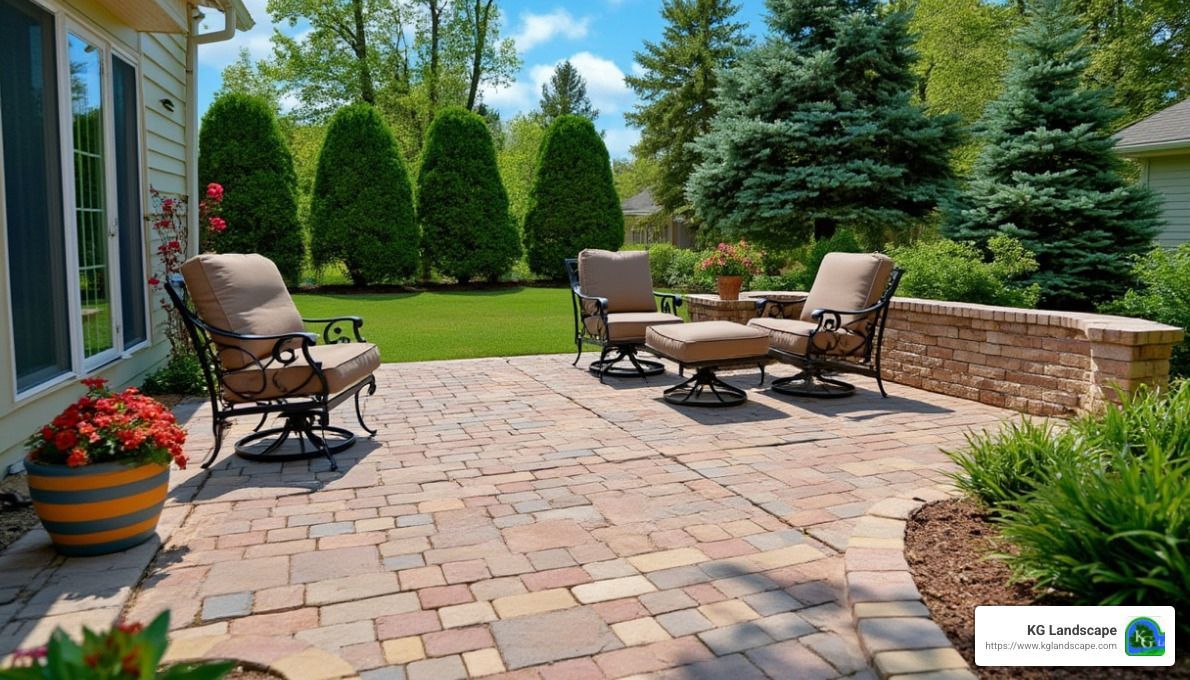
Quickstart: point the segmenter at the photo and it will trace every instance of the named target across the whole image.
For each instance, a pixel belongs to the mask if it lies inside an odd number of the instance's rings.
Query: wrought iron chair
[[[577,355],[573,365],[579,364],[585,344],[601,347],[600,359],[590,365],[589,370],[599,376],[601,383],[606,375],[617,377],[645,377],[665,372],[663,363],[639,359],[637,352],[645,343],[646,330],[649,326],[684,322],[677,312],[683,300],[676,294],[653,292],[647,251],[610,252],[605,250],[585,249],[577,257],[563,261],[571,283],[575,340]],[[625,360],[631,365],[626,366],[616,365]]]
[[[235,442],[235,452],[243,458],[260,461],[287,461],[326,456],[333,471],[339,468],[333,456],[355,444],[356,436],[350,430],[329,425],[330,412],[344,401],[354,398],[357,421],[369,436],[377,433],[364,422],[359,393],[376,393],[374,372],[379,365],[379,348],[365,341],[360,332],[363,322],[359,317],[302,320],[274,263],[260,255],[208,254],[189,259],[166,283],[166,292],[182,317],[203,372],[212,407],[215,446],[202,467],[207,468],[217,459],[230,419],[243,416],[261,416],[253,432]],[[271,414],[283,419],[283,426],[262,429]],[[306,331],[306,324],[322,324],[321,343],[318,335]]]
[[[884,332],[890,304],[903,273],[888,257],[880,254],[831,253],[823,261],[809,294],[801,300],[784,301],[761,299],[757,301],[758,317],[749,321],[749,326],[765,329],[770,335],[770,356],[802,370],[796,375],[771,382],[774,391],[782,394],[812,397],[844,397],[854,393],[855,386],[829,375],[840,372],[855,373],[875,378],[882,396],[887,397],[882,378],[880,359]]]

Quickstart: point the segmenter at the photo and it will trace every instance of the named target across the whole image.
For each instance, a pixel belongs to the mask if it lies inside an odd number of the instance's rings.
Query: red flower
[[[72,467],[78,467],[86,465],[89,461],[86,451],[80,448],[74,448],[71,452],[66,461],[67,466]]]
[[[221,233],[227,229],[227,223],[222,217],[211,217],[209,221],[211,230],[217,233]]]
[[[77,434],[72,430],[61,430],[54,435],[54,444],[60,451],[67,451],[73,448],[78,442]]]
[[[162,282],[155,276],[151,276],[148,280],[149,285],[155,287],[157,286]]]
[[[220,184],[212,182],[207,185],[206,193],[207,197],[213,200],[217,203],[222,201],[224,192],[223,188]]]
[[[172,213],[175,203],[174,199],[167,198],[162,201],[161,208],[163,213],[168,214]]]
[[[104,388],[103,387],[107,384],[108,380],[101,377],[92,377],[81,380],[81,383],[85,386],[92,390]]]
[[[142,623],[136,622],[129,623],[121,621],[116,624],[117,629],[125,633],[132,635],[141,632],[144,627]]]
[[[19,649],[13,652],[13,659],[36,659],[45,658],[47,654],[47,647],[43,646],[24,649]]]

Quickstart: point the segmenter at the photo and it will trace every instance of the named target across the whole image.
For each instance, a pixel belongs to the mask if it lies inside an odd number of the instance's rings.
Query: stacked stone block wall
[[[1168,383],[1171,349],[1182,340],[1184,330],[1139,319],[1084,313],[1020,309],[907,298],[894,298],[889,316],[882,357],[885,378],[893,382],[1040,416],[1065,416],[1096,409],[1104,399],[1114,399],[1116,389],[1132,392],[1142,385],[1163,386]],[[744,323],[756,313],[749,300],[728,303],[711,296],[687,296],[691,320],[725,319]],[[799,293],[745,293],[745,297],[796,298]]]

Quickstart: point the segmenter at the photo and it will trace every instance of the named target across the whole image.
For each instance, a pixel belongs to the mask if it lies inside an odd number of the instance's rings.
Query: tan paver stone
[[[382,641],[382,647],[385,658],[391,664],[406,664],[410,662],[425,658],[425,651],[421,637],[417,636],[412,636]]]
[[[396,573],[377,573],[352,576],[307,584],[306,603],[313,605],[322,605],[361,599],[394,593],[400,590]]]
[[[375,637],[374,623],[370,620],[363,620],[347,623],[343,623],[300,631],[294,637],[326,650],[333,650],[350,645],[374,641]]]
[[[455,655],[438,658],[416,661],[408,665],[405,670],[408,680],[465,680],[467,673],[461,656]]]
[[[946,647],[950,642],[937,624],[928,618],[920,617],[905,618],[884,618],[864,619],[859,621],[858,631],[861,642],[871,655],[884,651]]]
[[[626,646],[648,644],[672,638],[657,622],[653,617],[644,617],[618,623],[612,624],[611,628]]]
[[[567,608],[578,604],[568,589],[562,588],[553,589],[509,596],[496,599],[492,603],[500,617],[505,619],[520,616],[535,614]]]
[[[593,537],[573,520],[557,520],[541,522],[508,528],[502,531],[507,547],[516,553],[526,553],[559,548],[564,548],[593,542]]]
[[[383,571],[376,547],[364,546],[359,547],[324,550],[293,555],[290,559],[293,583],[307,583]]]
[[[216,563],[212,566],[201,586],[201,592],[204,596],[242,592],[249,592],[289,584],[289,556],[276,556]]]
[[[969,670],[961,669],[950,669],[946,670],[932,671],[921,673],[917,673],[905,675],[898,675],[889,677],[888,680],[978,680],[977,676]]]
[[[417,595],[412,593],[398,593],[389,595],[325,606],[320,609],[320,622],[324,625],[330,625],[377,618],[383,616],[415,611],[419,609],[419,601]]]
[[[608,677],[616,678],[641,673],[649,673],[676,666],[694,663],[714,658],[714,654],[694,636],[671,640],[599,654],[595,657],[595,661]]]
[[[637,555],[626,559],[638,570],[644,573],[670,568],[697,564],[708,560],[708,556],[696,548],[681,548],[677,549]]]
[[[465,652],[461,655],[469,675],[473,677],[480,677],[505,672],[506,668],[496,648],[493,647]]]
[[[744,560],[749,564],[754,566],[755,570],[764,571],[811,561],[825,557],[822,552],[809,545],[800,544],[774,550],[762,552],[736,558]]]
[[[230,621],[229,630],[232,636],[273,636],[292,635],[300,631],[318,627],[318,609],[311,607],[301,609],[273,613],[252,615]]]
[[[444,607],[438,610],[440,620],[444,628],[455,628],[493,621],[498,618],[491,605],[486,602],[475,602],[471,603]]]
[[[631,576],[616,579],[601,581],[575,586],[572,590],[576,598],[581,602],[586,604],[634,596],[658,590],[649,580],[642,576]]]
[[[422,609],[431,609],[470,602],[474,599],[470,589],[464,584],[442,586],[420,589],[417,593]]]
[[[441,622],[436,611],[418,611],[382,617],[376,620],[378,639],[385,640],[418,635],[424,633],[442,630]]]
[[[295,655],[284,657],[269,665],[287,677],[296,680],[332,680],[338,678],[348,678],[355,675],[355,670],[345,660],[317,649],[309,649]]]
[[[892,651],[883,652],[875,655],[873,661],[878,672],[886,676],[917,673],[940,670],[959,669],[967,669],[968,665],[959,653],[952,647],[931,649]]]
[[[430,513],[453,510],[462,509],[466,506],[461,499],[436,499],[422,502],[418,504],[418,513]]]
[[[176,662],[186,660],[196,660],[201,658],[216,645],[227,639],[227,635],[206,635],[190,638],[171,636],[171,641],[162,662]]]
[[[921,601],[895,601],[893,602],[866,602],[856,603],[853,608],[856,619],[894,617],[929,617],[929,610]]]
[[[758,618],[758,614],[745,603],[738,600],[724,600],[724,601],[698,606],[698,611],[715,626],[726,626]]]
[[[424,634],[422,639],[427,655],[433,657],[451,655],[493,646],[494,642],[490,633],[484,625],[466,628],[454,629]]]
[[[508,668],[515,669],[572,658],[591,655],[609,649],[621,647],[621,643],[608,627],[589,607],[576,607],[570,609],[542,614],[501,620],[491,624],[491,630]]]

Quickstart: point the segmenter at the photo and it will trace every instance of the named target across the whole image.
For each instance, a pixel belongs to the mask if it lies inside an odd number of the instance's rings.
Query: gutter
[[[1190,138],[1184,138],[1159,142],[1124,145],[1117,144],[1115,147],[1116,152],[1125,156],[1140,156],[1152,154],[1157,154],[1182,151],[1190,148]]]
[[[201,196],[199,186],[197,161],[198,157],[198,141],[199,123],[197,101],[197,61],[199,45],[225,41],[234,37],[237,29],[238,3],[233,0],[224,0],[219,4],[224,13],[225,23],[223,29],[203,34],[198,33],[199,25],[202,15],[197,6],[187,5],[190,11],[189,30],[187,39],[186,68],[187,77],[186,174],[187,192],[192,201],[187,214],[190,251],[187,256],[198,255],[200,233],[199,229],[197,203]]]

